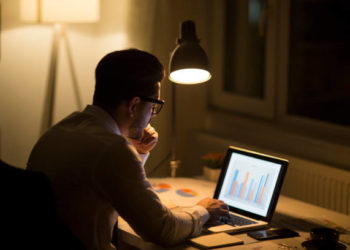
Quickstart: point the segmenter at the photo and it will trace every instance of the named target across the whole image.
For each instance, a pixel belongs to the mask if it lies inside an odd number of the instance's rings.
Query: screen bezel
[[[276,184],[276,188],[272,196],[270,205],[266,214],[266,216],[259,215],[228,205],[230,211],[244,215],[253,218],[257,220],[262,220],[267,222],[271,221],[273,214],[275,210],[282,185],[287,170],[288,164],[288,160],[256,152],[241,148],[230,146],[227,151],[223,167],[221,171],[219,179],[215,190],[214,197],[216,199],[218,198],[221,190],[225,175],[229,166],[229,163],[232,153],[236,153],[275,163],[280,164],[281,168],[277,178]]]

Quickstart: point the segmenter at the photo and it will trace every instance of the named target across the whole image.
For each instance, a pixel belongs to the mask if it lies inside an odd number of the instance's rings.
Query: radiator
[[[342,213],[350,215],[350,171],[342,170],[334,167],[295,157],[277,152],[271,151],[250,145],[204,133],[196,133],[190,141],[192,150],[188,155],[189,169],[197,169],[197,172],[192,174],[198,174],[201,170],[200,156],[211,151],[225,151],[229,145],[232,145],[249,149],[287,159],[290,162],[281,192],[284,195],[310,203],[329,209]]]
[[[290,160],[290,164],[283,187],[282,193],[288,196],[330,209],[339,212],[350,215],[350,172],[348,171],[337,169],[332,167],[301,159],[287,156]]]

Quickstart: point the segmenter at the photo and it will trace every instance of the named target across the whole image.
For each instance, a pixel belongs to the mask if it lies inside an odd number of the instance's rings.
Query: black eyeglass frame
[[[165,102],[166,101],[157,99],[146,97],[139,97],[142,101],[146,102],[150,102],[155,104],[159,104],[160,106],[160,108],[156,109],[155,110],[155,106],[152,106],[152,114],[155,115],[159,113],[162,109],[162,108],[165,103]]]

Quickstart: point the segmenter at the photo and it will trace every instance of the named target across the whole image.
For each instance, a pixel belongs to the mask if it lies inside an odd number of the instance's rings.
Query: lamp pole
[[[170,164],[171,172],[171,177],[173,177],[173,179],[176,175],[176,171],[180,164],[180,161],[176,159],[176,83],[172,83],[172,119],[171,117],[172,127],[171,131],[172,135],[172,139],[171,158]]]
[[[99,0],[84,0],[83,6],[80,1],[45,0],[38,0],[32,1],[24,0],[20,0],[20,15],[22,20],[26,22],[43,23],[47,23],[54,24],[51,52],[45,97],[40,132],[43,133],[53,124],[54,115],[55,95],[57,84],[57,68],[60,51],[61,39],[64,39],[66,52],[67,52],[68,64],[72,79],[74,94],[76,98],[78,109],[81,110],[82,106],[76,75],[73,62],[73,58],[67,35],[63,24],[68,23],[79,23],[96,22],[99,18]]]
[[[203,83],[209,80],[211,77],[209,70],[209,62],[206,54],[199,44],[199,40],[196,35],[195,26],[193,21],[183,21],[180,27],[180,37],[177,41],[177,45],[171,55],[169,66],[169,80],[173,82],[172,89],[172,130],[171,128],[172,135],[171,162],[170,160],[171,177],[176,177],[176,171],[180,164],[180,161],[176,159],[176,97],[176,84],[196,84]]]
[[[50,65],[49,69],[49,73],[47,83],[47,89],[45,99],[43,115],[42,120],[41,131],[42,135],[46,130],[52,126],[54,113],[55,95],[57,81],[56,77],[57,73],[57,69],[58,57],[60,46],[61,39],[63,38],[67,55],[69,69],[71,74],[74,93],[76,99],[78,110],[82,110],[82,106],[80,93],[77,81],[77,78],[74,66],[70,45],[68,39],[64,25],[57,22],[54,26],[53,40],[52,45]]]
[[[60,42],[60,37],[62,34],[62,28],[61,24],[55,24],[54,27],[53,39],[51,53],[51,58],[50,62],[49,73],[47,83],[47,89],[44,104],[44,109],[43,113],[41,129],[41,133],[43,133],[52,125],[53,121],[54,99],[55,95],[56,83],[57,61]]]

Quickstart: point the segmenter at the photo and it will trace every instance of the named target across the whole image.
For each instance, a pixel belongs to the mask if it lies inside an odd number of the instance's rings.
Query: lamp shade
[[[73,23],[90,22],[94,22],[98,21],[99,17],[99,0],[21,0],[20,10],[21,20],[30,22],[65,23]]]
[[[195,29],[195,25],[193,21],[184,21],[181,26],[181,36],[178,40],[178,45],[174,50],[171,55],[169,67],[169,79],[174,82],[182,84],[196,84],[205,82],[209,80],[211,76],[209,69],[209,63],[208,58],[205,52],[199,44],[199,40],[197,39]]]

